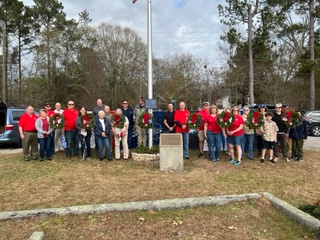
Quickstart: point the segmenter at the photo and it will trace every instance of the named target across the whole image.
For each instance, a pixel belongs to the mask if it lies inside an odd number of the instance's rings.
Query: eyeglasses
[[[244,109],[244,111],[249,111],[249,109]]]
[[[73,103],[69,103],[68,105],[75,105]]]

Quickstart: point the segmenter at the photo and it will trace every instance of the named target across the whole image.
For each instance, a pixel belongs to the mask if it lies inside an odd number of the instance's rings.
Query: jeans
[[[45,137],[43,138],[39,138],[38,140],[40,147],[40,159],[44,159],[46,155],[47,159],[51,157],[50,147],[49,143],[50,145],[50,139],[49,137]]]
[[[55,154],[55,131],[53,131],[47,138],[49,149],[49,155],[51,156]]]
[[[109,136],[105,137],[102,137],[96,138],[96,143],[97,145],[99,158],[102,159],[104,158],[103,150],[104,148],[106,149],[106,153],[108,160],[110,160],[112,159],[110,147]]]
[[[185,157],[189,157],[188,151],[189,145],[189,133],[180,133],[182,134],[183,146],[183,156]]]
[[[216,160],[220,158],[221,142],[221,133],[214,133],[210,131],[207,131],[209,153],[210,155],[210,159],[212,160]]]
[[[224,152],[227,148],[226,147],[226,139],[224,135],[222,134],[224,133],[221,133],[221,137],[222,149]]]
[[[67,144],[67,148],[65,149],[66,151],[66,155],[67,157],[71,157],[72,156],[71,145],[72,143],[74,148],[73,154],[74,156],[78,156],[79,146],[79,138],[78,131],[76,130],[68,130],[70,131],[65,131],[65,136]]]
[[[277,134],[277,142],[274,149],[274,157],[278,157],[278,144],[279,142],[282,149],[282,153],[284,158],[287,158],[287,152],[286,139],[286,135],[284,134]]]
[[[90,142],[92,133],[91,130],[88,130],[87,132],[87,136],[84,136],[80,134],[79,136],[79,140],[81,144],[81,154],[83,155],[81,155],[83,159],[86,157],[90,157],[91,155],[91,149]],[[86,155],[85,152],[85,148],[86,150]]]
[[[244,154],[246,147],[247,144],[248,155],[248,158],[251,159],[255,158],[254,157],[253,150],[254,138],[254,134],[244,134],[242,145],[242,156],[243,158]]]

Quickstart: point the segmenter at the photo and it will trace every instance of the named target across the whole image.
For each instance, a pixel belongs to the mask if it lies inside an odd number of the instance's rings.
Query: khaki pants
[[[35,132],[24,132],[25,139],[22,140],[23,154],[23,159],[25,160],[29,160],[30,156],[30,146],[31,148],[31,157],[36,160],[38,156],[38,142],[37,133]]]
[[[138,135],[138,146],[146,146],[147,142],[146,144],[147,137],[147,133],[146,129],[144,129],[140,127],[137,124],[136,128]]]
[[[128,160],[129,152],[127,141],[128,133],[121,138],[123,149],[123,158]],[[114,134],[115,151],[115,157],[116,159],[120,159],[120,139],[118,134],[116,134],[115,136]]]

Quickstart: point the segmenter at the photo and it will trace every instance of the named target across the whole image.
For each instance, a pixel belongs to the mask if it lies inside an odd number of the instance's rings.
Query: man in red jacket
[[[63,130],[62,129],[62,134],[65,134],[66,142],[67,142],[66,155],[67,158],[71,158],[72,154],[71,148],[71,144],[73,144],[74,149],[73,154],[73,156],[78,156],[79,146],[79,139],[78,132],[76,126],[76,121],[78,114],[78,110],[75,109],[75,105],[73,101],[71,100],[70,100],[67,107],[63,112],[62,114],[64,118],[65,124],[65,126]]]
[[[29,161],[30,154],[29,151],[31,145],[31,155],[34,160],[36,160],[38,155],[38,145],[37,132],[35,127],[35,123],[38,117],[34,114],[34,110],[32,106],[28,106],[26,109],[26,113],[21,116],[18,124],[20,136],[22,140],[23,154],[23,158],[25,161]]]
[[[176,133],[180,133],[182,134],[183,144],[183,153],[184,159],[189,159],[188,149],[189,147],[189,129],[187,126],[187,121],[189,114],[190,114],[188,110],[186,110],[186,107],[184,102],[180,102],[179,105],[179,109],[175,112],[174,117],[174,121],[176,125],[175,127]]]
[[[209,113],[209,102],[205,102],[203,103],[203,107],[200,111],[199,109],[198,115],[199,113],[202,117],[202,122],[198,130],[199,146],[199,148],[200,152],[198,157],[201,158],[205,157],[204,156],[203,151],[205,138],[204,135],[204,124]]]

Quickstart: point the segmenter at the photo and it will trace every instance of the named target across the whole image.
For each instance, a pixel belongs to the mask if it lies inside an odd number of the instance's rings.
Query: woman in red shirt
[[[232,163],[236,166],[240,165],[241,161],[242,151],[241,145],[242,146],[243,137],[244,133],[243,128],[244,122],[242,117],[239,113],[239,108],[236,106],[232,108],[232,112],[234,120],[232,124],[228,129],[227,127],[227,142],[231,157],[231,158],[228,163]],[[234,146],[236,147],[237,153],[237,160],[235,160],[234,151]]]
[[[218,110],[217,106],[213,105],[211,105],[209,110],[209,114],[206,118],[204,125],[204,135],[208,142],[208,146],[209,150],[210,158],[211,161],[215,162],[219,160],[221,147],[221,132],[223,131],[217,123],[217,116]]]

